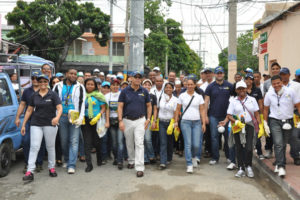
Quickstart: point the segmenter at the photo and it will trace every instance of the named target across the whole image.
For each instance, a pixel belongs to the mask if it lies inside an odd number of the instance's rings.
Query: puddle
[[[187,185],[177,186],[173,188],[166,190],[161,187],[162,186],[155,185],[151,185],[141,184],[137,186],[138,190],[138,191],[133,192],[129,193],[123,193],[119,194],[116,198],[116,200],[141,200],[139,199],[148,200],[154,200],[152,199],[159,200],[225,200],[227,199],[223,196],[216,194],[208,192],[196,192],[193,190],[194,186],[192,185]]]

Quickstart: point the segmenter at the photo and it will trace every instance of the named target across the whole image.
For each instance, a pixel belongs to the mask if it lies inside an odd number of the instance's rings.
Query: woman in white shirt
[[[118,101],[120,93],[119,88],[120,90],[120,81],[117,79],[113,79],[111,83],[111,92],[107,93],[105,96],[107,102],[109,106],[109,109],[107,109],[108,115],[105,116],[110,117],[106,119],[106,127],[109,127],[109,130],[108,130],[111,135],[111,145],[113,152],[114,157],[114,161],[113,163],[114,165],[118,165],[118,169],[121,170],[123,169],[123,158],[124,144],[123,142],[124,138],[123,134],[119,128],[118,115],[117,116]]]
[[[187,173],[193,173],[193,166],[197,168],[197,163],[196,156],[200,148],[202,148],[202,142],[203,134],[206,130],[205,121],[205,113],[204,102],[203,97],[195,92],[196,86],[196,79],[190,78],[187,82],[187,91],[183,93],[179,96],[179,100],[177,106],[175,121],[175,127],[178,126],[179,113],[183,107],[183,112],[181,118],[182,118],[180,124],[181,131],[184,137],[184,148],[187,167]]]
[[[236,85],[236,92],[238,96],[231,100],[227,112],[227,116],[225,120],[219,123],[222,127],[230,120],[232,124],[239,125],[243,124],[244,128],[240,131],[234,134],[234,139],[236,148],[236,152],[238,163],[239,170],[235,176],[240,177],[245,176],[245,168],[248,177],[255,177],[252,169],[253,143],[253,139],[255,132],[255,126],[253,121],[258,121],[257,126],[260,122],[259,112],[259,107],[257,102],[255,98],[247,95],[247,84],[243,81],[239,81]]]
[[[162,170],[166,168],[166,164],[172,161],[173,149],[173,135],[169,135],[167,134],[167,130],[171,121],[171,119],[174,119],[178,99],[172,94],[174,89],[174,85],[172,83],[168,82],[167,84],[166,82],[164,89],[164,93],[163,93],[160,101],[159,101],[157,106],[159,110],[158,112],[159,124],[160,147],[160,169],[163,169]]]

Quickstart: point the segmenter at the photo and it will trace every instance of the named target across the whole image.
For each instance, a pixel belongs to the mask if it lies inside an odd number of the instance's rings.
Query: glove
[[[85,118],[83,118],[82,123],[82,125],[85,125]]]
[[[239,133],[245,126],[245,124],[243,124],[240,120],[236,120],[234,124],[232,124],[232,130],[233,134]]]
[[[240,121],[241,120],[236,120],[235,123],[235,125],[241,128],[242,130],[245,126],[245,124]]]
[[[179,127],[176,127],[174,131],[175,142],[176,141],[177,142],[180,134],[180,130]]]
[[[295,129],[296,128],[300,128],[300,119],[299,115],[294,114],[293,118],[294,122]]]
[[[74,124],[76,125],[76,129],[77,128],[82,125],[83,120],[84,119],[79,117],[78,119],[74,121]]]
[[[260,138],[265,135],[265,132],[263,123],[259,124],[259,127],[258,138]]]
[[[265,136],[270,137],[270,129],[268,125],[267,121],[264,120],[263,122],[264,124]]]
[[[298,122],[296,126],[296,128],[298,128],[299,130],[300,126],[300,122]]]
[[[100,113],[90,121],[90,125],[92,125],[92,126],[96,124],[100,118],[101,117],[101,113]]]
[[[172,135],[174,127],[175,120],[173,119],[171,119],[170,123],[167,129],[167,135]]]

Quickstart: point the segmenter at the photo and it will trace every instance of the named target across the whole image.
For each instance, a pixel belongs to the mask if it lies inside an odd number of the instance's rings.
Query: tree
[[[14,38],[15,42],[23,44],[29,47],[29,53],[54,61],[58,71],[61,70],[62,65],[66,58],[69,48],[73,41],[79,37],[84,33],[86,28],[90,28],[95,35],[95,37],[101,46],[105,46],[109,37],[109,25],[110,17],[102,12],[99,8],[95,8],[93,3],[78,4],[76,0],[70,0],[66,1],[60,0],[36,0],[30,3],[22,1],[18,1],[16,6],[13,11],[7,14],[6,18],[9,24],[14,25],[14,29],[7,36]],[[101,33],[102,37],[98,37],[99,33]]]
[[[252,38],[252,30],[250,30],[245,33],[240,35],[237,40],[237,72],[241,72],[247,68],[251,68],[255,71],[259,70],[258,69],[258,57],[252,54],[253,39]],[[226,71],[226,75],[227,75],[228,67],[228,49],[226,46],[218,56],[219,58],[219,65],[224,67]]]

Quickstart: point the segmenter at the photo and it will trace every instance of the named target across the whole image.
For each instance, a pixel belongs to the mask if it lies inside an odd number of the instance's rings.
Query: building
[[[266,4],[266,10],[264,15],[260,23],[256,25],[256,29],[259,31],[260,37],[258,44],[259,48],[257,54],[259,58],[259,71],[263,74],[270,74],[270,67],[273,62],[277,62],[283,67],[287,67],[291,70],[291,74],[295,74],[296,69],[300,69],[300,55],[299,57],[300,47],[300,2],[293,2],[292,4],[286,3],[274,4]]]

